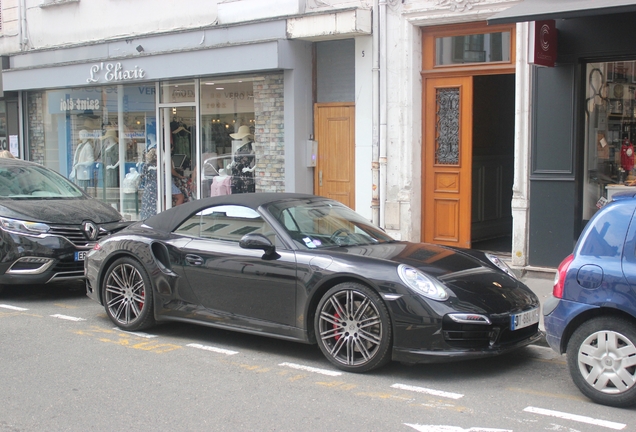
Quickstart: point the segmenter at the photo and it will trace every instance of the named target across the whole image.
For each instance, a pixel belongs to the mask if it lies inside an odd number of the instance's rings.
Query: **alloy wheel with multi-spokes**
[[[569,341],[567,350],[569,370],[574,382],[581,391],[591,399],[599,403],[612,406],[623,407],[636,404],[636,328],[625,319],[610,317],[599,317],[586,322],[576,330]]]
[[[391,328],[389,316],[386,307],[377,294],[367,287],[357,283],[342,283],[327,291],[319,303],[316,311],[315,324],[317,341],[324,355],[336,366],[341,369],[353,372],[364,372],[381,366],[390,360]]]
[[[104,304],[107,314],[115,324],[128,330],[137,330],[151,326],[154,322],[154,317],[152,311],[152,290],[145,270],[139,262],[131,258],[125,257],[117,260],[110,266],[105,274],[103,285],[103,296]]]

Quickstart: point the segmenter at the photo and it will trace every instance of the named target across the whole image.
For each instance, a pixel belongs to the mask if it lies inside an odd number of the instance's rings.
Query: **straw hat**
[[[249,126],[243,125],[244,126],[240,126],[238,132],[229,135],[234,139],[238,139],[236,140],[242,139],[247,136],[253,138],[252,134],[251,134]]]
[[[111,138],[118,142],[117,131],[114,129],[108,129],[105,134],[100,138],[103,140],[107,140],[105,139]]]

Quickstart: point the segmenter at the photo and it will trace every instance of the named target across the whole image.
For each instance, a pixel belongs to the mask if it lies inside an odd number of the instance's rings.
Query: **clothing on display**
[[[141,180],[139,172],[134,168],[130,168],[130,172],[126,174],[125,179],[124,177],[123,185],[122,189],[123,193],[137,193]]]
[[[183,122],[177,121],[172,121],[170,124],[174,145],[174,150],[176,154],[183,154],[189,156],[191,153],[191,133],[189,129]]]
[[[73,164],[73,168],[70,175],[70,178],[82,182],[85,186],[92,178],[92,169],[95,159],[93,141],[92,139],[82,138],[82,139],[76,150]],[[80,137],[88,135],[84,130],[80,132]]]
[[[146,154],[146,162],[142,168],[141,181],[139,188],[143,190],[141,204],[140,220],[146,219],[151,216],[157,214],[157,182],[156,149],[152,148]]]
[[[224,169],[219,169],[219,175],[214,177],[212,183],[210,187],[210,196],[215,196],[228,195],[232,193],[231,184],[232,186],[231,177],[227,175]]]
[[[102,139],[103,162],[105,166],[104,181],[104,185],[107,187],[119,187],[119,146],[116,131],[112,130],[108,130]]]
[[[253,145],[253,137],[248,126],[240,126],[238,132],[229,135],[236,140],[242,140],[237,143],[239,147],[234,152],[233,157],[233,161],[230,166],[232,171],[231,190],[232,194],[241,193],[255,193],[255,187],[254,171],[256,160]]]

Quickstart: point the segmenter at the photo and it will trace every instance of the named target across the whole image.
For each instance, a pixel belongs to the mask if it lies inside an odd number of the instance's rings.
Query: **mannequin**
[[[153,215],[157,214],[157,168],[156,164],[157,160],[156,152],[156,148],[152,148],[147,151],[145,158],[147,160],[142,169],[140,189],[143,189],[140,219],[145,219]]]
[[[225,168],[219,170],[219,175],[214,177],[213,181],[211,185],[210,196],[228,195],[232,193],[231,186],[231,177],[227,175]]]
[[[80,142],[75,152],[73,164],[73,168],[70,175],[71,179],[75,179],[80,186],[87,187],[92,179],[92,167],[95,160],[93,140],[89,136],[88,132],[84,130],[79,131]]]
[[[105,187],[119,187],[119,148],[117,132],[110,128],[102,138],[103,160],[106,168],[105,175]]]
[[[237,143],[234,141],[233,146],[238,143],[238,148],[234,151],[233,158],[233,162],[228,166],[232,171],[232,184],[231,189],[232,193],[251,193],[255,192],[255,182],[253,172],[255,168],[255,156],[253,148],[253,137],[248,126],[240,126],[238,132],[229,135],[235,140],[242,140]]]

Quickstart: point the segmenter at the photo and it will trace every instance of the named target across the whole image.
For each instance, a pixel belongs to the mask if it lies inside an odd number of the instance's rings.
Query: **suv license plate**
[[[79,252],[75,252],[75,261],[84,261],[86,256],[87,251],[77,251]]]
[[[514,331],[523,328],[530,326],[539,322],[539,308],[536,308],[529,311],[513,315],[511,315],[510,329]]]

